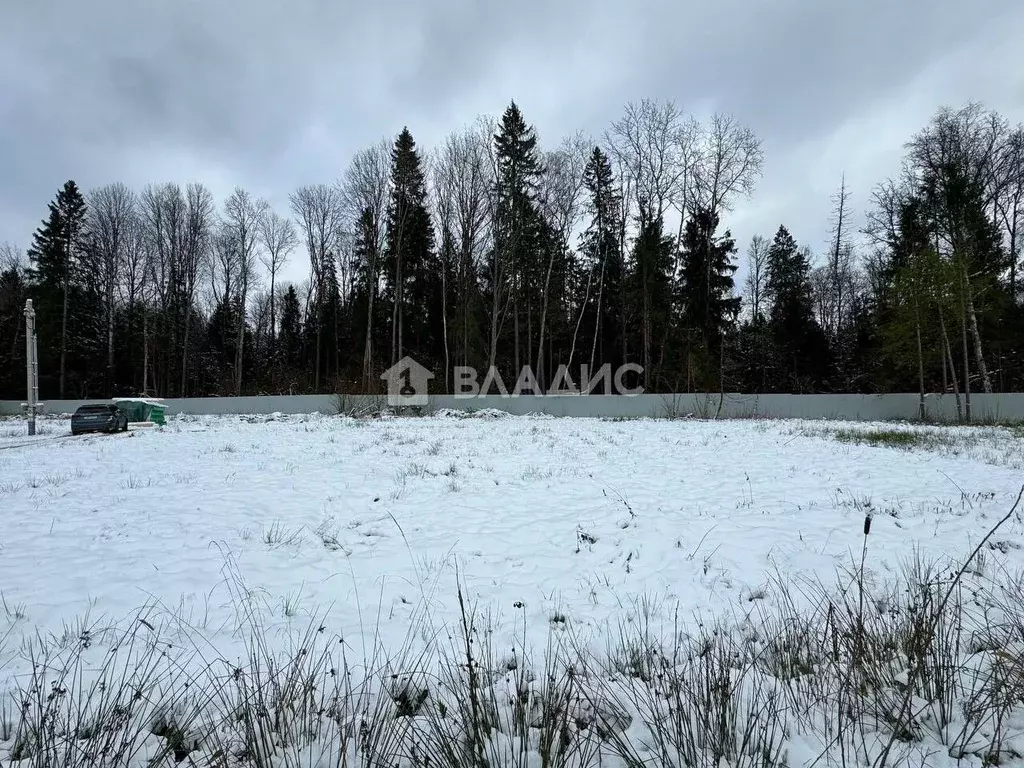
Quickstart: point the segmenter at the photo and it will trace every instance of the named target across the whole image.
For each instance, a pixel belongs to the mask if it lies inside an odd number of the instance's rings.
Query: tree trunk
[[[553,267],[554,255],[554,250],[550,249],[542,300],[542,306],[537,349],[537,373],[538,380],[543,385],[544,378],[543,359],[543,355],[547,315],[548,309],[550,280]]]
[[[566,369],[571,369],[572,364],[579,332],[589,299],[593,270],[588,271],[588,279],[584,298],[573,334],[568,359],[566,365]],[[592,371],[594,354],[592,349],[588,373]],[[594,342],[596,345],[596,334]]]
[[[955,364],[944,318],[944,314],[940,308],[939,312],[940,326],[944,349],[944,361],[948,363],[957,412],[957,418],[958,422],[963,422],[964,417],[958,381],[955,369]]]
[[[184,320],[184,328],[182,352],[182,361],[181,384],[179,395],[181,397],[186,397],[187,387],[186,389],[187,377],[187,362],[190,332],[191,327],[190,320],[190,308],[186,306]]]
[[[68,294],[70,278],[70,246],[67,246],[67,251],[65,255],[65,260],[63,280],[62,322],[59,373],[59,399],[64,399],[65,395],[66,373],[67,327],[69,308],[69,298]]]
[[[967,317],[969,321],[974,350],[975,359],[982,381],[984,394],[992,394],[992,387],[990,378],[984,358],[973,298],[973,293],[965,266],[963,276],[964,294],[966,299]]]
[[[107,392],[108,396],[113,396],[114,380],[114,321],[113,286],[108,284],[107,311],[106,326],[107,324],[107,359],[106,363],[107,373]]]
[[[919,303],[915,289],[914,308],[918,370],[919,396],[919,420],[923,422],[926,420],[925,395],[925,387],[921,325]]]
[[[148,341],[149,337],[148,322],[148,308],[144,306],[143,309],[143,364],[142,387],[142,395],[148,394],[149,358],[149,350]]]
[[[315,357],[314,388],[314,392],[319,394],[320,390],[321,359],[322,339],[322,324],[321,309],[319,301],[318,296],[314,307],[316,330]]]
[[[275,353],[276,341],[276,300],[275,293],[276,269],[272,269],[270,275],[270,330],[271,354],[273,358]]]
[[[1020,212],[1016,204],[1013,210],[1013,215],[1009,229],[1010,233],[1009,244],[1010,266],[1010,293],[1011,303],[1015,305],[1017,296],[1017,266],[1018,256],[1017,252],[1018,226],[1018,220]]]
[[[391,343],[391,365],[396,364],[400,358],[399,345],[399,331],[400,319],[402,267],[401,260],[401,250],[399,245],[396,261],[394,277],[394,292],[392,314]]]
[[[520,347],[520,328],[519,297],[521,286],[519,282],[521,278],[517,269],[514,272],[513,288],[514,292],[513,297],[514,331],[514,374],[518,377],[519,371],[521,366]]]
[[[968,347],[968,326],[966,302],[962,300],[961,305],[962,335],[962,348],[964,372],[965,417],[966,423],[971,423],[972,419],[971,393],[970,372],[970,363]]]
[[[602,315],[603,293],[605,278],[605,267],[607,259],[607,254],[602,254],[598,293],[594,324],[594,332],[589,365],[592,371],[595,362],[598,340],[602,327],[601,323]],[[590,279],[588,275],[588,294],[589,296]],[[602,344],[602,359],[604,356],[604,350]]]
[[[242,392],[243,374],[243,357],[244,335],[246,315],[246,288],[243,286],[238,313],[235,362],[235,388],[237,396],[241,396]]]
[[[372,246],[370,266],[370,272],[368,276],[367,295],[367,327],[364,348],[363,372],[366,390],[370,392],[374,391],[376,382],[371,380],[373,371],[373,327],[375,300],[377,282],[376,273],[377,259],[376,246]]]
[[[443,341],[445,362],[444,373],[444,389],[446,393],[450,393],[449,384],[449,374],[451,370],[447,308],[448,310],[447,297],[448,288],[447,281],[447,268],[443,264],[441,273],[442,283],[442,311]]]

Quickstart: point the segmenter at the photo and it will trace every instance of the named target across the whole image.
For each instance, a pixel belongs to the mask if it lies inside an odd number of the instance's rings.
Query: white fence
[[[505,397],[497,395],[467,398],[444,395],[431,396],[427,412],[442,409],[473,410],[496,409],[513,414],[545,413],[557,416],[619,418],[691,416],[701,418],[787,418],[857,420],[918,420],[918,394],[857,395],[852,394],[795,395],[678,394],[629,396],[611,395],[570,396],[564,395]],[[357,412],[375,411],[387,406],[386,396],[299,395],[291,396],[224,397],[165,399],[167,414],[283,414]],[[974,421],[1024,420],[1024,392],[971,396]],[[955,421],[957,414],[954,396],[948,395],[929,395],[926,399],[927,419],[937,421]],[[70,414],[87,400],[50,400],[45,403],[43,414]],[[19,401],[0,401],[0,415],[16,415],[23,412]]]

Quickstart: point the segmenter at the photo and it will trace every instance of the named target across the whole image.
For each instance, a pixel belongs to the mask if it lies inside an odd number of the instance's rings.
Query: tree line
[[[941,109],[909,140],[900,172],[876,187],[864,210],[867,226],[858,230],[845,178],[837,181],[829,244],[818,252],[796,241],[784,225],[749,242],[744,285],[736,285],[739,250],[724,222],[737,202],[752,195],[763,170],[763,146],[752,130],[725,114],[699,122],[668,100],[630,103],[597,142],[577,133],[546,149],[514,101],[497,120],[482,117],[424,153],[408,129],[357,153],[336,183],[303,186],[290,194],[288,211],[278,211],[240,187],[220,204],[203,184],[155,183],[137,191],[117,182],[83,193],[73,180],[59,189],[25,253],[7,244],[0,254],[0,398],[24,397],[24,301],[32,297],[37,313],[42,398],[95,398],[144,392],[161,396],[381,391],[381,373],[407,354],[436,373],[431,391],[452,391],[452,366],[495,367],[510,382],[528,364],[546,389],[560,367],[641,365],[638,383],[650,392],[950,392],[969,418],[970,392],[1019,391],[1024,381],[1024,322],[1019,271],[1024,215],[1024,130],[979,104]],[[305,251],[309,278],[299,283],[281,280],[284,267]]]

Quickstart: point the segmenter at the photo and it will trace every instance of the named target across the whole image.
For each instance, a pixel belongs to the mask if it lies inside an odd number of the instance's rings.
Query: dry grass
[[[1012,509],[957,568],[911,556],[898,579],[882,585],[870,582],[870,514],[858,560],[832,584],[795,584],[779,576],[744,615],[685,623],[655,600],[641,600],[625,615],[606,650],[598,653],[565,613],[551,617],[548,645],[539,651],[527,646],[526,612],[522,609],[510,647],[495,646],[495,621],[456,587],[457,622],[438,628],[427,614],[413,617],[404,647],[386,649],[375,639],[359,654],[318,615],[281,642],[267,617],[283,607],[265,603],[234,574],[228,578],[242,650],[234,659],[215,654],[181,618],[149,606],[113,629],[82,621],[28,647],[31,673],[0,706],[0,765],[30,768],[169,766],[288,768],[359,766],[574,768],[658,765],[745,768],[793,765],[902,765],[936,752],[995,766],[1021,759],[1020,724],[1024,718],[1024,576],[1004,573],[982,558],[993,535],[1015,514]],[[272,540],[281,544],[290,535],[282,529]]]

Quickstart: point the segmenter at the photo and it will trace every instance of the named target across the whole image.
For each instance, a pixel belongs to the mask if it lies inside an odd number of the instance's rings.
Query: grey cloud
[[[1015,0],[858,0],[722,0],[716,3],[669,0],[523,0],[517,4],[484,0],[443,0],[378,3],[248,0],[132,4],[123,0],[51,0],[2,5],[0,24],[0,238],[26,243],[56,188],[68,177],[87,188],[118,179],[137,186],[175,172],[208,181],[218,193],[237,183],[267,196],[281,209],[295,185],[335,179],[355,150],[407,125],[424,147],[484,112],[497,114],[515,97],[548,145],[580,127],[598,138],[626,101],[647,96],[672,98],[691,111],[719,109],[735,113],[765,140],[766,175],[754,199],[738,207],[730,224],[742,247],[757,230],[769,235],[783,221],[812,247],[820,247],[827,230],[828,193],[845,169],[861,206],[906,137],[894,126],[921,125],[936,106],[977,96],[1015,120],[1024,119],[1021,77],[1006,57],[1006,41],[1024,26],[1024,8]],[[846,168],[843,155],[829,148],[830,137],[860,115],[874,115],[872,126],[885,125],[879,111],[892,110],[894,129],[847,137],[858,168]],[[965,50],[976,81],[958,80],[956,66],[941,61]],[[926,80],[929,94],[908,92],[938,62],[948,77]],[[913,120],[899,110],[912,100]]]

